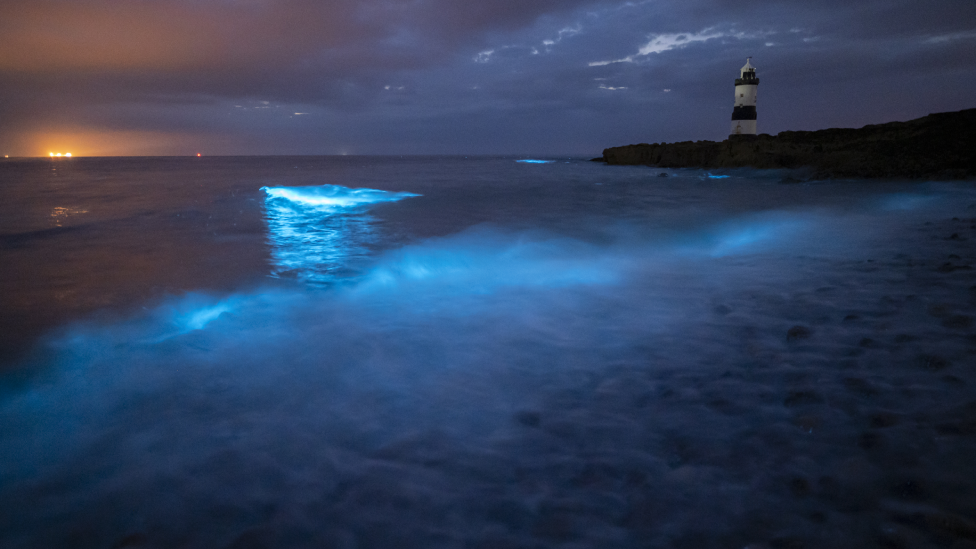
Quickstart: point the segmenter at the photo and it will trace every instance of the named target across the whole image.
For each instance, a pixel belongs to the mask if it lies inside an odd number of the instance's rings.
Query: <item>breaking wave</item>
[[[367,211],[370,205],[393,202],[421,195],[407,192],[393,192],[361,188],[355,189],[334,185],[314,187],[262,187],[266,194],[265,207],[273,265],[271,273],[272,277],[291,277],[308,282],[324,284],[353,276],[379,238],[374,218]]]

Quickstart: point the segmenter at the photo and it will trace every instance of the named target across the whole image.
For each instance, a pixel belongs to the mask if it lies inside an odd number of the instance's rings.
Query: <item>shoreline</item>
[[[731,136],[723,141],[690,141],[671,143],[635,144],[604,149],[602,156],[594,159],[612,165],[643,165],[664,168],[703,168],[708,169],[749,167],[761,169],[809,169],[812,173],[810,179],[853,178],[892,178],[958,180],[976,178],[976,108],[962,111],[932,114],[915,120],[865,126],[858,129],[829,129],[814,131],[785,131],[773,136],[768,134]]]

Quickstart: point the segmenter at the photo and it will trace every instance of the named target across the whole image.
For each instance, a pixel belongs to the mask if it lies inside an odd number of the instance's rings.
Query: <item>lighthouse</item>
[[[731,135],[755,135],[757,115],[756,102],[759,80],[756,75],[756,69],[750,64],[751,56],[740,70],[740,78],[735,79],[735,99],[731,125]]]

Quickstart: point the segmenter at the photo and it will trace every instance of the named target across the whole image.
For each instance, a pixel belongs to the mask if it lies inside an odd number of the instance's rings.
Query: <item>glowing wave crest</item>
[[[421,195],[407,192],[392,192],[363,188],[355,189],[334,185],[325,185],[314,187],[262,187],[270,199],[281,198],[297,204],[308,206],[338,209],[355,207],[384,202],[394,202],[410,197],[416,197]]]

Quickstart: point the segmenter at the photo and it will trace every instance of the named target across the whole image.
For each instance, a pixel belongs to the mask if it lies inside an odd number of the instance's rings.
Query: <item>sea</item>
[[[976,190],[973,182],[836,180],[810,181],[788,171],[668,169],[609,165],[573,157],[336,157],[269,157],[3,159],[0,163],[0,546],[7,548],[752,548],[972,547],[976,541]]]

